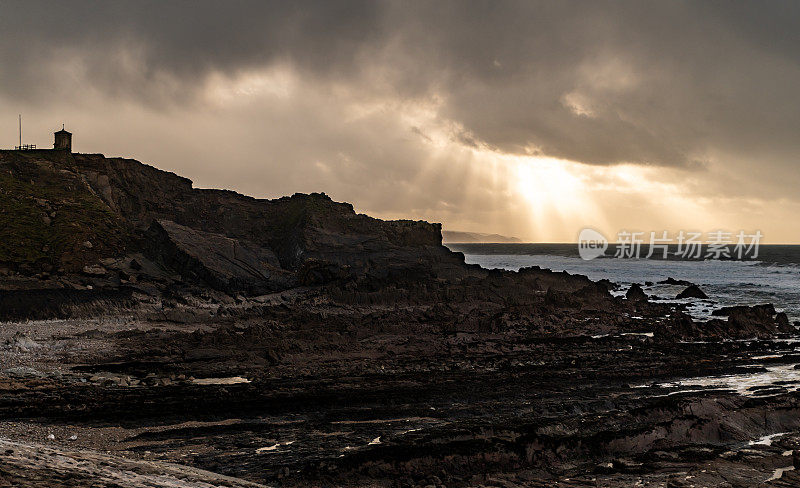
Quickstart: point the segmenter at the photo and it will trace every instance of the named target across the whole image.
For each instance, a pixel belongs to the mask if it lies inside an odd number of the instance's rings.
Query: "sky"
[[[358,212],[389,219],[406,218],[442,222],[446,230],[497,233],[532,242],[573,242],[585,226],[599,230],[612,240],[620,231],[762,232],[767,243],[800,243],[800,9],[800,2],[682,1],[320,1],[316,2],[218,1],[45,2],[0,0],[0,148],[18,145],[17,115],[23,114],[23,142],[48,147],[62,123],[73,133],[73,151],[130,157],[193,179],[195,187],[232,189],[261,199],[314,190],[353,204]]]

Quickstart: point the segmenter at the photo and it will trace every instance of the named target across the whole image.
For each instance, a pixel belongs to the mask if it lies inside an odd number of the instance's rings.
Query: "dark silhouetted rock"
[[[745,306],[737,306],[723,307],[712,312],[712,316],[738,317],[747,315],[762,318],[770,318],[777,313],[773,304],[761,304],[763,305]]]
[[[671,277],[669,277],[665,280],[663,280],[657,283],[660,284],[670,285],[691,286],[695,284],[685,280],[677,280]]]
[[[751,330],[755,332],[770,333],[780,332],[786,334],[794,331],[784,313],[777,314],[773,304],[766,304],[749,307],[745,306],[725,307],[712,313],[715,315],[728,316],[728,322],[739,329],[744,330]]]
[[[778,312],[775,317],[775,321],[777,325],[779,330],[783,332],[793,332],[793,326],[791,325],[787,315],[785,312]]]
[[[644,292],[639,284],[635,283],[630,286],[630,287],[626,293],[626,299],[632,302],[646,302],[648,299],[647,295]]]
[[[707,321],[694,321],[688,315],[682,314],[666,321],[658,330],[655,336],[674,339],[716,339],[770,338],[780,333],[791,333],[795,332],[784,313],[776,313],[773,304],[764,305],[724,307],[713,312],[714,316],[725,316],[728,320],[723,320],[715,318]]]
[[[696,285],[693,284],[689,286],[676,296],[676,299],[694,298],[699,299],[706,299],[709,297]]]
[[[608,291],[612,291],[616,290],[620,288],[618,284],[610,281],[611,280],[605,279],[601,279],[597,281],[597,283],[605,287]]]

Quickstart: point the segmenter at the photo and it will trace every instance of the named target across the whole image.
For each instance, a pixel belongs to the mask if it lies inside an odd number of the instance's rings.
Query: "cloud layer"
[[[689,198],[735,199],[740,206],[749,201],[796,201],[800,147],[800,4],[793,2],[488,2],[388,2],[70,2],[0,1],[0,98],[8,108],[60,120],[62,112],[98,133],[92,122],[110,116],[134,138],[82,136],[120,151],[133,139],[140,139],[136,149],[214,187],[223,184],[256,194],[273,195],[313,185],[379,214],[454,219],[467,226],[486,228],[498,218],[504,230],[530,215],[513,196],[513,167],[495,167],[482,156],[557,158],[599,167],[623,164],[663,169],[647,177],[682,183],[675,188]],[[179,149],[192,154],[195,135],[237,142],[233,147],[195,153],[192,161],[180,162]],[[256,168],[251,161],[254,148],[267,148],[267,161]],[[214,170],[219,157],[230,158],[235,172]],[[269,181],[254,180],[253,172],[273,175]]]

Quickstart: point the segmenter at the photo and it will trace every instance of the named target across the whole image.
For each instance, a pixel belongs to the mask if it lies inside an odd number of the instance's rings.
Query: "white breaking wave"
[[[585,275],[594,280],[607,279],[623,286],[622,293],[632,283],[651,282],[655,285],[643,287],[646,293],[665,300],[672,300],[685,287],[678,285],[659,285],[655,283],[670,277],[695,283],[710,297],[708,301],[689,299],[678,302],[690,303],[689,312],[698,318],[707,318],[713,310],[723,306],[773,303],[778,311],[786,311],[791,320],[800,320],[800,267],[793,265],[762,265],[757,261],[699,261],[624,259],[598,259],[586,261],[579,258],[559,255],[499,254],[465,254],[466,262],[491,269],[517,270],[523,267],[537,266],[554,270]]]

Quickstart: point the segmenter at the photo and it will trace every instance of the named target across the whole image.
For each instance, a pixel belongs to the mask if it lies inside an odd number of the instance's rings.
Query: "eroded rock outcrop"
[[[726,307],[715,311],[711,315],[720,316],[727,316],[726,320],[714,318],[707,321],[697,321],[683,313],[674,314],[657,329],[656,335],[661,338],[682,339],[720,339],[769,338],[774,337],[778,334],[792,334],[796,332],[783,311],[778,314],[770,303],[765,305]]]
[[[277,257],[271,250],[242,239],[237,239],[193,229],[165,220],[153,221],[148,233],[148,250],[153,259],[168,268],[176,271],[187,281],[193,283],[204,283],[213,288],[233,294],[240,292],[256,294],[286,289],[297,284],[293,274],[280,268]]]
[[[772,332],[791,333],[795,331],[789,322],[788,318],[784,312],[777,312],[772,304],[762,304],[764,305],[724,307],[713,312],[712,315],[719,316],[727,316],[727,320],[732,326],[742,330],[747,330],[760,331],[768,333]]]
[[[124,218],[140,229],[147,229],[154,220],[168,220],[196,230],[251,242],[274,253],[283,269],[299,270],[309,258],[374,272],[377,267],[406,266],[423,261],[430,268],[456,267],[460,265],[458,257],[442,246],[441,225],[418,221],[384,221],[356,213],[351,204],[334,202],[325,194],[301,194],[270,200],[256,199],[225,190],[194,189],[190,180],[132,160],[92,155],[74,154],[75,166],[99,195]]]

